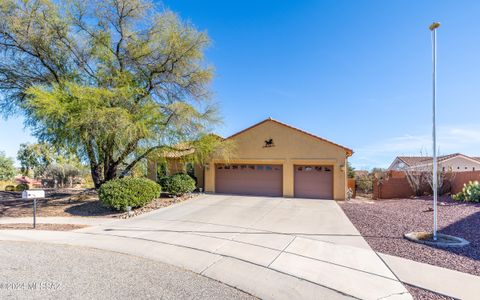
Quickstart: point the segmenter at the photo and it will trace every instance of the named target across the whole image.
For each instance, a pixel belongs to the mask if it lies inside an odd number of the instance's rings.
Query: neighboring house
[[[480,157],[471,157],[458,153],[447,155],[438,157],[438,170],[441,171],[465,172],[468,171],[480,171]],[[393,161],[388,170],[411,170],[415,171],[416,170],[420,171],[424,170],[428,170],[432,168],[432,157],[422,156],[399,156]]]
[[[16,176],[15,179],[16,184],[27,184],[32,187],[42,187],[42,184],[39,180],[33,179],[23,175],[18,175],[20,176]]]
[[[218,158],[214,158],[202,166],[194,166],[198,186],[203,188],[205,192],[232,194],[328,199],[345,200],[347,190],[347,159],[353,154],[352,150],[291,126],[269,118],[235,134],[225,139],[233,142],[235,146],[235,152],[228,161]],[[150,171],[148,176],[155,179],[155,173]],[[155,166],[150,163],[149,170],[156,170]]]

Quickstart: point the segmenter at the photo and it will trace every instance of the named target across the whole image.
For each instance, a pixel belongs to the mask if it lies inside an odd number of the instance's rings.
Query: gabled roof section
[[[307,135],[323,142],[325,142],[341,148],[345,150],[347,154],[347,156],[351,156],[353,154],[353,150],[351,149],[330,141],[300,129],[295,127],[276,120],[271,118],[268,118],[264,120],[251,126],[232,135],[224,139],[230,139],[256,127],[267,122],[272,122],[280,125]]]
[[[406,165],[411,167],[416,166],[428,164],[431,164],[433,159],[431,156],[398,156],[397,158],[405,163]],[[475,161],[480,162],[480,158],[476,157],[470,157],[460,153],[454,153],[452,154],[445,155],[437,157],[437,161],[440,162],[448,160],[457,157],[462,157],[466,159]]]

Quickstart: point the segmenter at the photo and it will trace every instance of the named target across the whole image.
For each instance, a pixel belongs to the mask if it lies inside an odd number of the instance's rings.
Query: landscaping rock
[[[469,241],[469,245],[459,248],[443,248],[410,242],[402,236],[406,233],[420,231],[431,232],[433,227],[433,213],[422,212],[432,206],[432,199],[427,196],[415,199],[376,200],[373,204],[360,201],[338,202],[343,210],[370,245],[376,251],[434,265],[480,276],[480,204],[456,202],[447,197],[440,198],[438,202],[442,202],[446,205],[438,206],[438,223],[439,233],[460,237]]]

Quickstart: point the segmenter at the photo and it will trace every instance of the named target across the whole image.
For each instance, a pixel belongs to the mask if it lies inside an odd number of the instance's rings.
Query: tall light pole
[[[428,27],[432,33],[432,53],[433,75],[433,123],[432,129],[433,151],[433,174],[432,181],[433,197],[434,214],[433,237],[434,241],[438,240],[437,239],[437,199],[438,195],[437,190],[437,160],[436,137],[436,31],[440,26],[440,22],[434,22]]]

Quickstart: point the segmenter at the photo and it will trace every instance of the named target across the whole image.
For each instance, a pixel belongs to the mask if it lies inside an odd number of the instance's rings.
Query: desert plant
[[[5,191],[15,191],[15,186],[13,185],[6,185],[5,187]]]
[[[425,180],[425,173],[423,172],[414,171],[409,169],[405,169],[407,170],[404,170],[406,178],[415,196],[421,196],[423,191],[422,187],[424,186]]]
[[[99,190],[99,197],[103,204],[116,210],[127,210],[127,207],[135,208],[143,206],[160,196],[161,189],[160,185],[153,181],[145,178],[137,178],[128,177],[120,179],[116,179],[108,182],[101,186]]]
[[[374,192],[373,191],[373,184],[374,180],[373,177],[366,176],[363,176],[356,178],[356,190],[366,194]]]
[[[44,174],[47,178],[51,178],[55,180],[62,187],[68,186],[72,187],[74,180],[78,177],[85,173],[81,165],[76,165],[68,163],[52,163],[45,168]]]
[[[452,197],[455,200],[459,201],[476,202],[480,202],[480,183],[477,181],[469,181],[469,183],[468,184],[464,184],[462,191]]]
[[[25,183],[20,183],[22,184],[18,184],[15,188],[16,191],[22,191],[27,190],[29,189],[29,185]]]
[[[177,174],[167,177],[161,178],[160,183],[164,191],[172,195],[178,196],[187,193],[193,192],[196,187],[194,179],[187,174]]]

